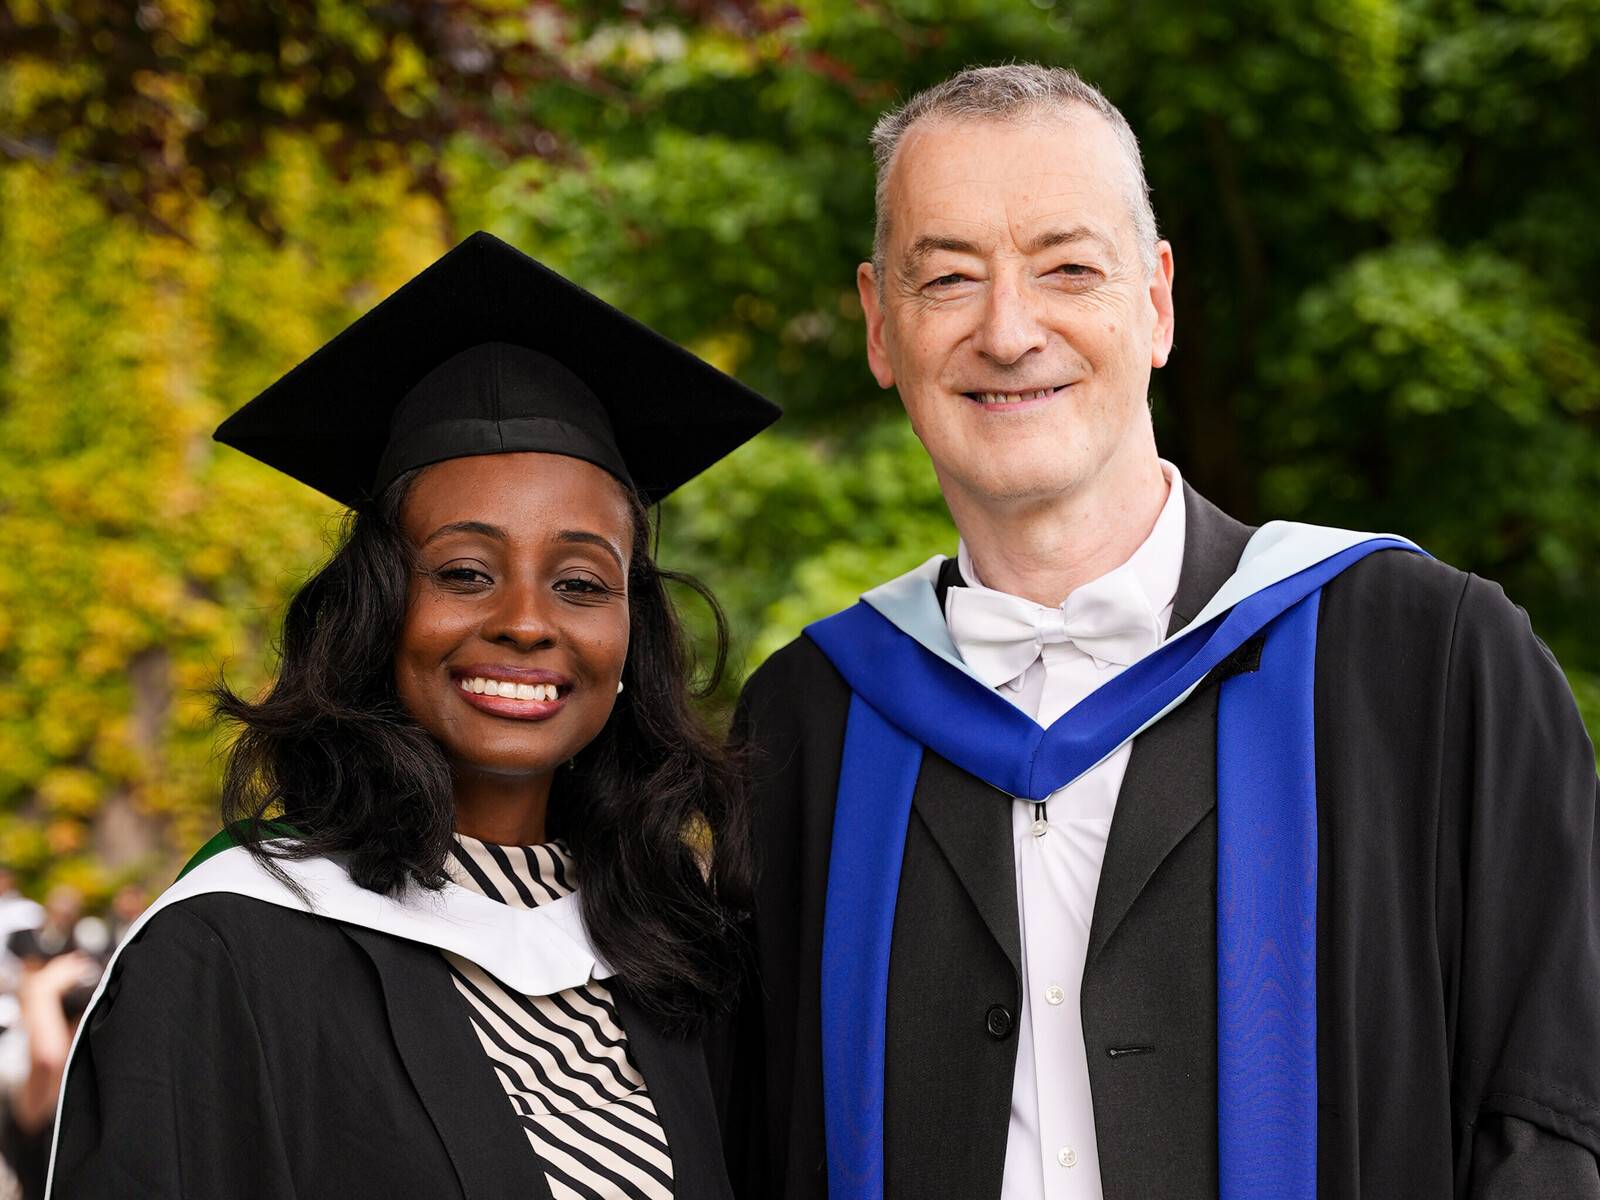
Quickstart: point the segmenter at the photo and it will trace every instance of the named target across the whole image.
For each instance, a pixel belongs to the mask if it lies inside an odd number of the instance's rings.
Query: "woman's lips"
[[[497,716],[525,720],[543,720],[555,715],[566,703],[566,695],[558,694],[555,700],[524,700],[497,695],[479,694],[461,690],[458,685],[456,690],[463,700],[477,709]]]
[[[523,720],[542,720],[560,712],[572,687],[566,677],[551,671],[503,668],[467,668],[452,672],[453,686],[463,700],[482,711],[498,716]]]

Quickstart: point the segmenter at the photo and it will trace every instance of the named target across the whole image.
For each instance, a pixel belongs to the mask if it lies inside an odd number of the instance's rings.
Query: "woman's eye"
[[[434,578],[444,584],[459,587],[473,587],[492,583],[494,581],[484,572],[476,568],[465,566],[450,566],[434,571]]]
[[[581,576],[568,576],[556,581],[554,588],[557,592],[579,597],[594,597],[612,595],[616,590],[605,583],[593,578]]]

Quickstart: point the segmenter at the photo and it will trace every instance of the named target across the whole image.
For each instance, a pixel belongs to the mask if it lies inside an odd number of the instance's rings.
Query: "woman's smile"
[[[463,699],[475,708],[498,717],[520,720],[544,720],[560,712],[573,688],[570,679],[555,672],[504,666],[474,666],[452,669],[451,674]]]

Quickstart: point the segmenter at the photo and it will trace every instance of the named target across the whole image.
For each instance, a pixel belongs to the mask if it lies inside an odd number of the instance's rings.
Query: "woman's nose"
[[[542,645],[553,644],[557,636],[557,629],[550,610],[550,604],[554,599],[545,588],[531,581],[510,581],[502,584],[496,605],[483,632],[487,640],[513,646],[519,650],[532,650]]]

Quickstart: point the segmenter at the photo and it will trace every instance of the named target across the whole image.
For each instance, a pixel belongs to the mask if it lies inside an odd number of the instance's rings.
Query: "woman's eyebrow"
[[[615,561],[619,569],[626,570],[626,565],[620,552],[612,541],[597,533],[579,530],[561,530],[556,536],[556,540],[565,543],[574,543],[595,545],[607,551]]]
[[[477,521],[461,521],[440,526],[421,543],[425,546],[444,536],[461,533],[485,536],[502,542],[507,540],[505,531],[499,527]]]

